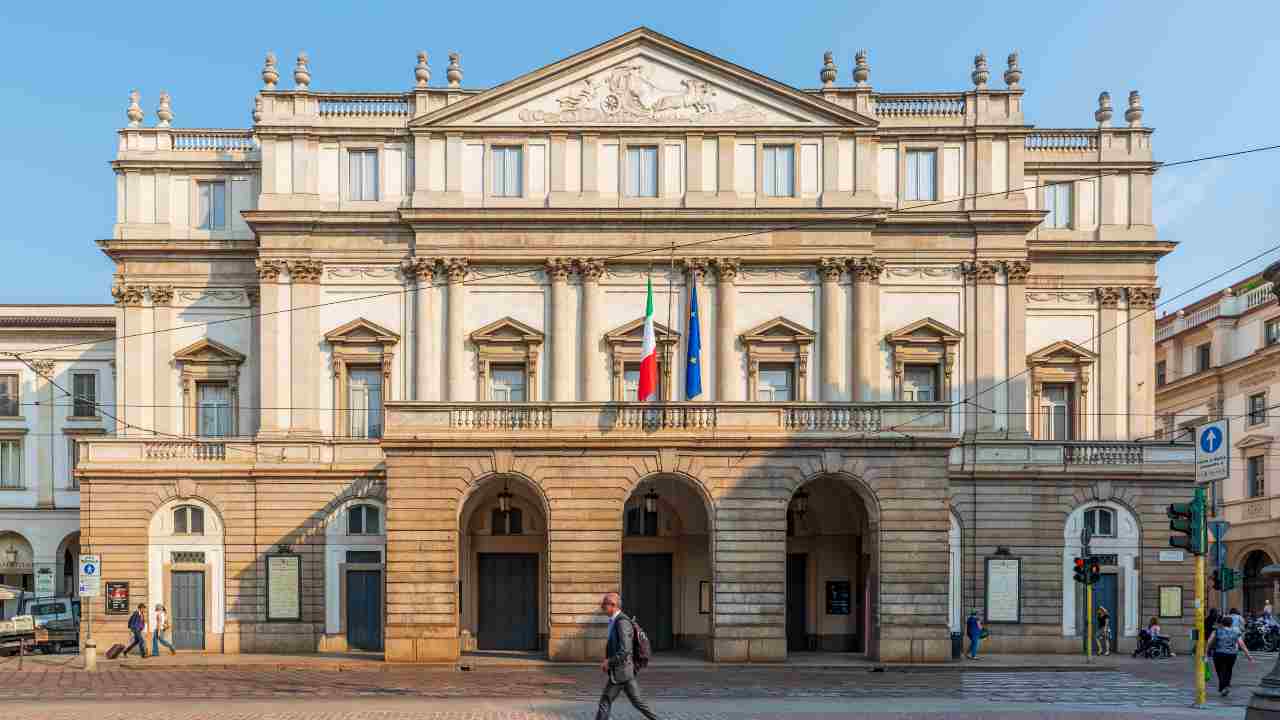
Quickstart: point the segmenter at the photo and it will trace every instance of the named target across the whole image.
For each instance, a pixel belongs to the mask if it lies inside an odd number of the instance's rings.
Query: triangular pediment
[[[770,340],[783,341],[812,340],[815,336],[814,331],[784,317],[779,316],[758,325],[742,334],[743,339],[766,341]]]
[[[412,120],[410,126],[561,127],[608,126],[838,126],[875,127],[875,120],[686,45],[642,26],[609,41]]]
[[[207,338],[203,338],[175,353],[174,360],[182,362],[205,363],[241,363],[246,359],[245,355],[227,346]]]
[[[1029,355],[1027,359],[1028,364],[1063,364],[1092,363],[1097,360],[1098,355],[1073,342],[1062,340],[1051,344]]]
[[[1273,443],[1275,438],[1271,435],[1255,434],[1246,437],[1234,444],[1237,449],[1246,449],[1256,447],[1268,446]]]
[[[638,343],[643,341],[644,318],[640,317],[619,326],[605,335],[606,341],[610,343],[629,342],[634,342]],[[681,334],[670,330],[661,322],[654,321],[654,331],[657,342],[678,342]]]
[[[384,327],[363,318],[358,318],[344,324],[325,334],[325,339],[331,343],[358,344],[396,344],[399,340],[399,335]]]
[[[545,336],[542,332],[520,321],[508,316],[490,323],[472,332],[470,337],[473,342],[541,342]]]
[[[959,342],[963,337],[962,333],[955,329],[930,317],[925,317],[889,334],[886,339],[891,343],[905,343],[933,342],[952,343]]]

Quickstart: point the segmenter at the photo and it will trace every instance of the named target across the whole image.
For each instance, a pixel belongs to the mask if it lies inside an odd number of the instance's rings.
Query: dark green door
[[[176,649],[195,650],[203,650],[205,646],[204,575],[204,571],[174,571],[172,575],[172,605],[171,612],[172,640]]]
[[[623,558],[623,610],[629,616],[635,618],[645,631],[650,640],[652,651],[674,650],[672,554],[625,554]]]
[[[786,556],[786,635],[788,652],[805,651],[809,649],[807,629],[807,554],[799,553],[791,553]]]
[[[346,604],[346,625],[348,646],[353,649],[372,651],[379,651],[383,650],[382,615],[382,575],[380,570],[348,570],[346,580],[347,585]]]
[[[538,556],[534,554],[484,553],[479,555],[478,610],[479,614],[477,646],[480,650],[531,651],[540,649],[537,625],[539,613],[538,594]]]

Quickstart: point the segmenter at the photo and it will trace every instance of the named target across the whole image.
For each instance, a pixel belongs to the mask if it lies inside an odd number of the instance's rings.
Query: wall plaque
[[[267,556],[267,621],[301,621],[301,556],[291,554],[273,554]]]
[[[1175,618],[1183,617],[1183,588],[1180,586],[1159,586],[1159,607],[1160,617]]]
[[[108,581],[106,584],[106,614],[130,614],[129,589],[129,583],[121,581]]]
[[[992,557],[986,559],[985,622],[1020,623],[1021,558]]]
[[[1185,560],[1185,555],[1183,550],[1159,550],[1158,559],[1161,562],[1181,562]]]
[[[851,597],[850,582],[846,579],[826,582],[826,615],[851,615]]]

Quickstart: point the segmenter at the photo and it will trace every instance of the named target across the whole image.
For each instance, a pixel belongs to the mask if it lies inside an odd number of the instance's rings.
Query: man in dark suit
[[[636,680],[636,672],[633,662],[633,636],[631,619],[621,612],[621,599],[618,593],[610,592],[603,597],[600,605],[601,611],[609,617],[609,627],[606,651],[606,658],[602,661],[601,668],[607,675],[608,679],[600,700],[596,720],[608,720],[613,702],[624,691],[634,708],[649,720],[658,720],[656,716],[640,696],[640,689]]]

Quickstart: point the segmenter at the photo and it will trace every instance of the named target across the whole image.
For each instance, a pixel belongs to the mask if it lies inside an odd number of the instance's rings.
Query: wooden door
[[[623,610],[627,615],[636,619],[650,639],[651,647],[655,652],[675,649],[674,632],[673,564],[671,554],[623,554]]]
[[[345,621],[348,646],[352,649],[371,651],[383,651],[382,616],[383,612],[382,591],[382,574],[380,570],[348,570],[346,578],[346,606]]]
[[[539,609],[538,596],[538,554],[481,553],[479,557],[478,608],[479,617],[477,647],[482,650],[530,651],[539,649],[538,624]]]
[[[171,577],[172,605],[171,612],[172,640],[176,649],[203,650],[205,646],[205,619],[204,587],[205,573],[201,571],[173,571]]]

